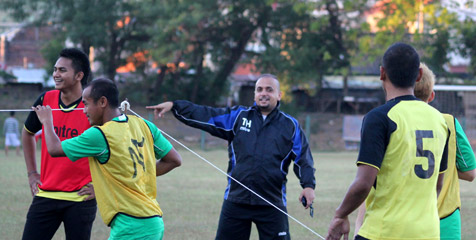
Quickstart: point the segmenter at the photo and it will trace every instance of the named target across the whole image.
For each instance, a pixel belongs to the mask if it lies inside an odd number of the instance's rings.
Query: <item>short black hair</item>
[[[10,116],[14,117],[13,116],[15,115],[15,111],[10,111]]]
[[[116,85],[112,80],[105,78],[99,78],[90,82],[87,87],[91,87],[90,94],[89,98],[92,98],[95,103],[103,96],[107,99],[109,104],[110,108],[118,108],[119,106],[119,92]]]
[[[387,49],[383,57],[382,61],[382,65],[388,77],[393,85],[400,88],[406,88],[414,86],[419,74],[420,63],[420,59],[418,54],[415,49],[411,46],[407,44],[398,42],[392,45]]]
[[[91,70],[90,69],[90,64],[88,56],[81,50],[76,48],[65,48],[60,52],[59,57],[63,57],[72,60],[72,66],[75,70],[75,74],[79,72],[83,72],[84,76],[81,80],[81,83],[84,87],[88,82]]]

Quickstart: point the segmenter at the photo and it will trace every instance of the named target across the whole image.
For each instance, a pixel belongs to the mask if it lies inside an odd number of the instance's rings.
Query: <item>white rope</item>
[[[0,109],[0,112],[12,112],[10,111],[19,112],[26,112],[35,111],[31,109]],[[129,108],[130,110],[130,105],[126,98],[126,100],[122,102],[119,108],[120,108],[122,112],[126,112]],[[69,111],[84,110],[84,108],[75,108],[73,109],[50,109],[53,111],[61,111],[59,110],[65,111]]]
[[[35,111],[31,109],[0,109],[0,112],[12,112],[10,111],[19,112],[26,112]],[[67,111],[71,111],[82,110],[85,108],[75,108],[73,109],[50,109],[53,111],[60,111],[58,110]]]
[[[120,107],[121,111],[126,113],[127,110],[130,110],[130,105],[128,101],[127,102],[127,98],[125,101],[121,102]],[[143,118],[141,117],[136,114],[138,117]]]
[[[10,111],[19,112],[26,112],[35,111],[31,109],[0,109],[0,112],[12,112]],[[126,112],[129,108],[130,110],[130,105],[127,101],[127,98],[125,101],[121,102],[120,108],[122,112]],[[84,108],[75,108],[73,109],[50,109],[53,111],[57,111],[61,110],[65,111],[69,111],[84,110]]]
[[[240,182],[212,163],[177,140],[159,128],[160,131],[165,135],[195,155],[199,158],[207,163],[216,169],[220,172],[228,177],[255,195],[287,216],[302,226],[310,231],[314,234],[322,239],[326,239],[301,222],[276,206],[269,201]],[[130,104],[126,101],[121,102],[121,109],[122,111],[127,110],[129,111],[138,117],[144,119],[144,118],[130,109]]]

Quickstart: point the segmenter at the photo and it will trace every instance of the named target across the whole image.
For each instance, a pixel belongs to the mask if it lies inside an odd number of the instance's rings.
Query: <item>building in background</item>
[[[44,69],[46,62],[40,51],[44,42],[49,41],[52,37],[53,29],[49,26],[44,26],[40,27],[21,23],[17,23],[12,21],[0,13],[0,37],[0,70],[14,76],[14,78],[4,78],[0,75],[0,82],[7,83],[7,82],[28,83],[40,83],[47,87],[53,87],[54,83],[51,77],[45,84],[45,76],[52,75]]]

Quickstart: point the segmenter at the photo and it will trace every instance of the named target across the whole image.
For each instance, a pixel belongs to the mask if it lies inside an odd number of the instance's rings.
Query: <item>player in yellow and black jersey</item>
[[[441,113],[413,95],[413,89],[415,82],[421,78],[420,61],[417,53],[412,46],[402,43],[396,43],[388,48],[383,57],[383,62],[380,70],[382,83],[386,94],[387,103],[369,112],[364,119],[362,127],[360,151],[357,162],[358,168],[356,177],[349,189],[343,201],[336,211],[335,216],[330,225],[327,239],[339,239],[343,234],[345,239],[348,235],[349,229],[348,215],[356,209],[368,196],[367,204],[367,212],[362,226],[355,239],[439,239],[439,221],[437,207],[437,191],[441,190],[443,179],[443,173],[447,167],[447,149],[448,129],[445,121]]]

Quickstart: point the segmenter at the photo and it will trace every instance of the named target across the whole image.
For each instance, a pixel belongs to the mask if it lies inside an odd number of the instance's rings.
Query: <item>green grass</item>
[[[226,183],[226,177],[215,169],[197,157],[185,150],[178,148],[183,158],[183,166],[157,179],[158,200],[164,212],[165,232],[164,240],[199,240],[214,239]],[[309,210],[304,210],[298,200],[301,189],[293,172],[288,175],[288,213],[321,235],[325,236],[329,223],[333,216],[335,209],[341,201],[355,175],[356,168],[354,162],[358,154],[351,152],[341,153],[322,153],[314,154],[317,182],[314,218],[309,217]],[[0,239],[21,239],[27,211],[32,199],[28,187],[25,166],[23,158],[14,156],[7,158],[0,151],[0,183],[2,187],[0,198]],[[473,239],[476,234],[476,230],[473,226],[476,221],[476,189],[471,183],[461,182],[463,239]],[[199,154],[222,169],[226,169],[228,153],[224,150],[198,151]],[[318,239],[315,235],[297,223],[290,219],[291,237],[299,240]],[[109,231],[98,214],[93,227],[92,239],[108,239]],[[53,239],[64,239],[64,232],[61,226]],[[357,213],[353,213],[350,217],[351,225],[351,235],[353,232],[353,223]],[[258,239],[255,227],[252,232],[251,239]]]

